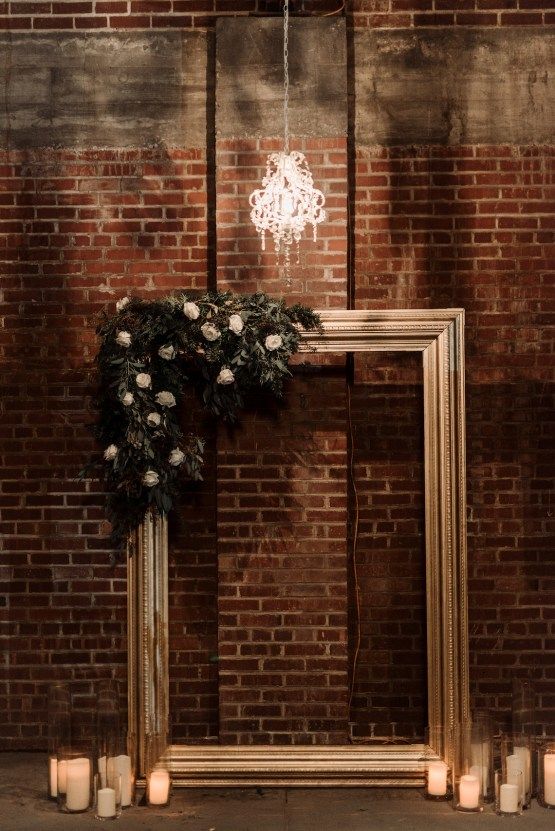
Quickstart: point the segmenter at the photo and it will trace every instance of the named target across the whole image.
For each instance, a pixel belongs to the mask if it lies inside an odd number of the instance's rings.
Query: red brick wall
[[[351,389],[352,453],[353,472],[350,504],[351,546],[349,630],[351,671],[353,690],[350,718],[354,737],[383,736],[403,736],[423,740],[427,719],[426,674],[426,595],[423,514],[423,414],[421,356],[416,354],[357,355],[354,383]],[[360,603],[358,610],[356,599],[357,583]]]
[[[283,408],[264,400],[244,419],[242,427],[220,441],[218,471],[220,738],[225,743],[331,744],[347,740],[347,524],[345,405],[345,384],[343,371],[315,368],[292,382]]]
[[[9,153],[0,162],[0,265],[3,324],[0,334],[2,376],[0,402],[2,585],[0,595],[2,675],[0,681],[0,702],[4,715],[1,737],[13,747],[37,747],[46,728],[44,683],[54,679],[70,679],[81,718],[91,714],[94,680],[100,677],[126,678],[125,568],[109,566],[102,496],[96,483],[80,484],[75,477],[94,445],[84,426],[91,422],[92,360],[95,353],[94,316],[128,291],[144,294],[186,287],[206,287],[206,167],[203,151],[167,150]],[[172,580],[182,579],[186,564],[192,564],[185,581],[179,581],[180,615],[172,616],[171,651],[181,665],[173,680],[179,695],[184,695],[181,685],[192,675],[182,664],[198,662],[187,696],[196,696],[202,707],[185,729],[189,736],[214,733],[208,686],[203,690],[200,675],[209,676],[210,655],[216,650],[209,614],[195,615],[199,596],[209,583],[213,548],[209,541],[209,515],[177,540],[173,555]],[[187,638],[182,632],[188,617]]]
[[[19,30],[72,30],[175,28],[202,28],[213,25],[218,17],[252,12],[264,14],[280,12],[281,5],[273,0],[57,0],[4,0],[0,5],[0,28]],[[349,9],[356,27],[403,28],[415,26],[512,26],[517,25],[538,26],[555,22],[552,0],[354,0]],[[335,0],[306,0],[295,7],[307,14],[335,11],[340,4]]]
[[[164,293],[174,288],[207,286],[206,160],[203,150],[155,150],[123,151],[41,151],[5,154],[0,163],[0,273],[4,324],[0,332],[2,379],[0,438],[2,582],[0,596],[2,740],[14,747],[42,747],[45,728],[45,682],[56,678],[71,679],[81,714],[91,714],[93,682],[97,677],[125,677],[125,570],[109,568],[101,495],[93,482],[81,486],[73,478],[93,445],[82,425],[89,420],[92,383],[87,370],[95,350],[90,318],[126,291]],[[552,154],[547,147],[378,148],[358,147],[352,214],[355,226],[353,270],[357,308],[465,306],[467,313],[467,374],[472,702],[507,709],[511,672],[533,674],[539,691],[540,721],[555,730],[555,601],[553,527],[553,329],[549,327],[553,305]],[[216,736],[218,721],[214,477],[211,472],[204,490],[183,495],[197,509],[195,526],[175,526],[172,561],[171,678],[177,736],[193,740]],[[193,26],[211,25],[224,6],[185,0],[157,3],[91,2],[0,3],[1,26],[14,29]],[[356,26],[485,25],[532,25],[554,22],[550,4],[541,0],[474,0],[454,10],[444,3],[367,0],[353,9]],[[358,385],[353,390],[353,421],[363,442],[355,463],[385,474],[360,485],[363,498],[372,499],[399,462],[374,457],[373,433],[397,401],[406,400],[392,429],[422,428],[417,418],[418,385],[372,365],[372,378],[394,387],[396,398],[382,408],[373,387],[369,402]],[[278,702],[281,726],[269,727],[262,712],[248,712],[242,684],[238,701],[228,703],[277,741],[300,739],[311,718],[332,721],[316,735],[324,741],[344,733],[344,699],[338,694],[335,713],[325,695],[345,672],[344,642],[338,638],[334,661],[312,688],[323,700]],[[293,290],[310,302],[343,305],[347,296],[341,262],[333,259],[345,203],[333,205],[337,223],[305,257],[310,272]],[[343,199],[344,147],[310,147],[311,161],[330,197]],[[358,733],[370,722],[362,696],[384,691],[362,688],[370,679],[370,655],[377,630],[365,619],[352,716]],[[247,640],[263,650],[262,659],[290,660],[284,646],[296,643],[299,622],[289,621],[283,648],[264,630],[261,641]],[[258,177],[265,149],[254,145],[236,150],[258,157],[228,183],[231,199]],[[366,544],[359,543],[363,608],[369,609],[378,574]],[[221,248],[220,281],[237,288],[237,257]],[[378,621],[380,636],[391,633],[390,654],[408,649],[408,632],[395,645],[391,618]],[[415,569],[414,584],[397,588],[412,595],[408,608],[416,621],[423,605]],[[281,293],[259,259],[249,264],[260,284]],[[397,718],[391,674],[382,704],[389,722]],[[414,474],[408,494],[419,505],[413,446],[404,449]],[[293,580],[282,574],[278,598],[281,609]],[[244,441],[257,441],[258,421],[247,420]],[[336,588],[344,613],[346,579],[325,584]],[[400,550],[407,563],[415,563],[416,541]],[[328,618],[328,631],[346,632],[346,622]],[[232,621],[224,621],[227,648],[237,647],[227,633],[236,631]],[[303,642],[319,645],[315,622]],[[262,491],[254,497],[260,524],[264,505]],[[232,440],[222,437],[221,452],[234,453]],[[390,522],[376,512],[363,523]],[[331,264],[324,278],[320,266],[322,254]],[[247,255],[259,257],[255,235]],[[345,421],[334,426],[337,436],[346,435]],[[338,378],[326,382],[339,398]],[[256,681],[271,670],[262,663]],[[411,702],[421,708],[415,684]],[[274,573],[261,565],[259,579]],[[369,409],[376,415],[365,428]],[[336,465],[346,477],[344,460]]]
[[[467,430],[470,639],[472,703],[506,712],[510,702],[511,674],[533,675],[538,689],[539,722],[554,730],[555,614],[553,486],[555,466],[553,439],[554,404],[553,345],[553,280],[552,149],[545,147],[358,148],[356,165],[355,238],[356,303],[358,308],[427,307],[463,306],[466,310],[467,378]]]

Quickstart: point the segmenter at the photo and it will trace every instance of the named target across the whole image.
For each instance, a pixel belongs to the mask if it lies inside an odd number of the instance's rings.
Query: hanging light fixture
[[[254,190],[249,200],[252,209],[250,216],[252,221],[261,237],[262,250],[265,250],[266,232],[272,235],[278,259],[283,253],[288,283],[289,282],[290,250],[294,242],[298,245],[306,225],[312,225],[314,242],[317,237],[317,225],[326,219],[324,210],[325,198],[323,193],[314,187],[313,178],[303,153],[289,149],[289,57],[288,50],[289,20],[289,0],[284,1],[283,61],[284,68],[284,151],[268,154],[266,172],[262,182],[262,189]]]

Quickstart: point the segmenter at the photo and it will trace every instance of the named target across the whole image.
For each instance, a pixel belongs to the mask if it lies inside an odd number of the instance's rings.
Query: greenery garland
[[[184,469],[191,479],[200,481],[204,440],[197,435],[183,435],[179,424],[178,407],[187,389],[194,389],[207,409],[223,420],[234,421],[249,389],[269,390],[278,397],[282,395],[284,378],[291,374],[288,368],[289,358],[298,350],[301,326],[308,331],[320,327],[319,317],[312,310],[297,303],[290,307],[261,293],[246,295],[210,292],[198,299],[180,293],[154,302],[126,297],[117,302],[115,315],[106,314],[97,329],[101,344],[96,360],[100,376],[100,391],[97,399],[98,417],[93,432],[104,450],[101,471],[107,491],[107,516],[112,525],[112,537],[115,544],[123,544],[130,532],[138,526],[150,507],[166,515],[171,509],[177,492],[180,470]],[[100,463],[95,458],[80,474],[84,478]]]

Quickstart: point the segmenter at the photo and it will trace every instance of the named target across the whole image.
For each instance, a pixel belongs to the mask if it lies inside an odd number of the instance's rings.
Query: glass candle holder
[[[494,779],[495,789],[495,812],[500,816],[518,816],[522,814],[523,806],[522,798],[523,790],[523,772],[515,769],[506,776],[501,768],[495,771]]]
[[[546,742],[539,748],[538,769],[538,801],[541,806],[548,809],[555,810],[555,742]]]
[[[113,680],[104,680],[98,683],[96,706],[96,770],[100,775],[102,782],[105,778],[108,759],[118,756],[121,739],[119,697],[119,684]]]
[[[527,678],[523,678],[513,677],[512,682],[511,715],[513,734],[525,733],[532,737],[536,734],[535,693],[535,687],[533,681]]]
[[[133,805],[135,800],[135,787],[136,781],[135,758],[135,735],[124,732],[120,734],[119,739],[114,749],[109,751],[107,764],[113,766],[121,778],[121,808],[127,808]]]
[[[522,781],[522,804],[524,809],[529,807],[531,799],[532,769],[532,758],[531,741],[529,736],[523,733],[513,734],[507,734],[505,733],[501,735],[501,765],[504,777],[508,781],[508,777],[513,773],[517,771],[522,771],[523,776]]]
[[[93,791],[93,759],[91,751],[86,746],[73,745],[69,747],[60,748],[57,757],[57,782],[59,810],[68,813],[82,813],[88,811],[92,805]]]
[[[482,798],[485,803],[493,802],[494,798],[493,763],[493,727],[490,713],[486,710],[479,710],[474,713],[474,717],[470,729],[470,771],[479,776],[482,784]]]
[[[98,772],[95,776],[94,791],[95,818],[99,820],[113,820],[119,818],[122,808],[121,802],[122,792],[121,776],[117,771],[116,765],[108,763],[105,779]]]
[[[458,811],[469,813],[476,813],[483,811],[483,779],[481,767],[472,764],[472,747],[475,731],[472,722],[465,722],[456,725],[454,730],[453,791],[453,808]]]
[[[71,699],[68,685],[63,682],[50,685],[48,692],[48,782],[47,791],[49,798],[56,800],[58,796],[57,768],[58,758],[58,752],[61,747],[68,747],[71,743]]]

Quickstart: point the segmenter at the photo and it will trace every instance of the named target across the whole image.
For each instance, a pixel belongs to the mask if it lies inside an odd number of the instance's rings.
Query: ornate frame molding
[[[302,352],[365,352],[414,351],[422,353],[424,386],[425,512],[428,646],[428,725],[446,728],[444,745],[401,744],[382,746],[205,746],[168,745],[166,740],[169,714],[167,520],[148,516],[130,541],[128,553],[128,614],[129,730],[137,736],[138,766],[142,774],[163,757],[169,762],[175,784],[186,786],[351,786],[356,785],[421,786],[426,757],[454,758],[453,727],[469,713],[466,571],[466,508],[464,367],[464,311],[458,310],[322,311],[323,333],[304,333]]]

